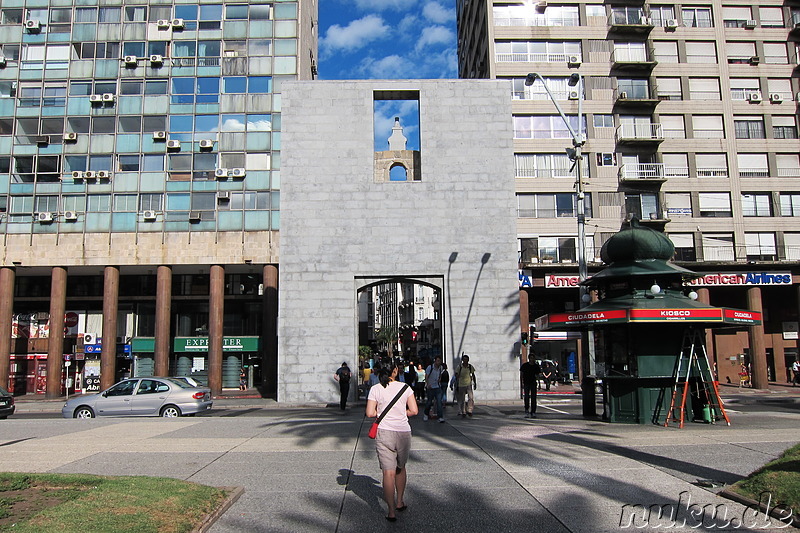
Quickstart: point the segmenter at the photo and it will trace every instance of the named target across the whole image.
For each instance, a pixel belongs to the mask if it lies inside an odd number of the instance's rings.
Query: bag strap
[[[379,424],[388,412],[399,399],[403,394],[408,387],[408,384],[404,384],[401,389],[384,410],[377,419],[375,423]]]

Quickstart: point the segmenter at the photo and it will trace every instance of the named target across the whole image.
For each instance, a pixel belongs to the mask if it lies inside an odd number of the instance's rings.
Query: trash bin
[[[585,376],[581,382],[582,396],[582,408],[584,417],[597,417],[596,406],[596,378],[593,376]]]

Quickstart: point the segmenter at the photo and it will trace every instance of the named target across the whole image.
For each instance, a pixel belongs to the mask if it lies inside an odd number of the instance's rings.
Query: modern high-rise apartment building
[[[217,393],[226,387],[237,388],[240,369],[245,368],[250,385],[268,393],[276,391],[277,360],[276,349],[278,239],[280,225],[281,84],[287,80],[310,80],[316,76],[317,0],[227,1],[136,1],[4,0],[0,8],[0,258],[0,382],[18,394],[42,392],[59,397],[64,389],[97,390],[125,375],[196,375]]]
[[[582,103],[581,130],[587,133],[582,164],[585,199],[586,257],[591,274],[600,270],[600,246],[633,216],[665,232],[676,246],[675,262],[705,275],[695,285],[700,299],[715,304],[765,311],[765,326],[748,330],[715,332],[707,342],[722,381],[736,379],[742,363],[765,362],[771,380],[786,382],[788,365],[798,357],[798,295],[800,284],[800,146],[797,122],[799,2],[772,0],[756,2],[709,0],[688,3],[639,1],[458,0],[459,77],[508,79],[513,107],[516,185],[523,332],[536,316],[580,308],[578,296],[576,171],[564,148],[572,147],[571,135],[542,84],[542,78],[577,132]],[[569,353],[581,350],[571,332],[536,334],[532,349],[540,356],[568,364]],[[532,85],[525,84],[527,74],[537,74]]]

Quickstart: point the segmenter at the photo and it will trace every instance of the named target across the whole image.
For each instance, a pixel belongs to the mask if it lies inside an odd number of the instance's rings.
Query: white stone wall
[[[279,370],[278,399],[282,402],[334,402],[339,391],[331,376],[345,359],[353,367],[357,351],[357,288],[363,285],[362,277],[406,276],[444,285],[445,352],[451,368],[461,351],[468,353],[476,370],[479,400],[512,400],[518,393],[518,363],[514,346],[519,333],[514,181],[510,89],[505,81],[416,80],[408,81],[340,81],[284,82],[282,89],[282,210],[279,297]],[[375,183],[373,176],[373,91],[420,91],[421,182]]]

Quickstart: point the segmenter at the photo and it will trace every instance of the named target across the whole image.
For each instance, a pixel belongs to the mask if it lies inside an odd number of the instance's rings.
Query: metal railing
[[[581,54],[563,53],[496,53],[495,56],[497,62],[537,62],[560,63],[566,63],[570,57],[575,56],[582,62]]]
[[[740,177],[769,177],[769,172],[768,168],[740,168],[739,173]]]
[[[628,163],[621,166],[619,170],[619,180],[666,180],[665,167],[663,163]]]
[[[727,168],[721,167],[698,167],[696,172],[698,177],[719,177],[726,178],[729,176],[729,172]]]
[[[493,21],[495,26],[504,27],[514,26],[531,27],[552,27],[579,26],[579,20],[577,15],[573,16],[557,17],[494,17]]]
[[[644,27],[653,26],[653,22],[647,11],[643,9],[639,9],[638,11],[628,10],[612,11],[608,18],[608,24],[611,26],[640,26]]]
[[[689,178],[689,168],[685,167],[667,166],[665,164],[664,172],[665,178]]]
[[[616,129],[616,140],[663,140],[664,137],[661,123],[649,123],[645,124],[623,124]]]

